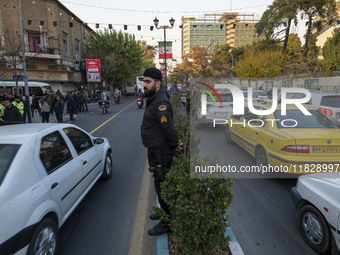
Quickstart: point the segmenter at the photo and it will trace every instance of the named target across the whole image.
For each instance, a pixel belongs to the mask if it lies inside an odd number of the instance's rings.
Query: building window
[[[38,33],[28,32],[29,49],[29,52],[39,52],[40,48],[42,51],[42,48],[40,38],[40,33]]]
[[[63,47],[64,55],[67,56],[69,56],[68,39],[68,34],[64,32],[62,33]]]
[[[78,59],[75,60],[79,61],[80,55],[80,42],[77,38],[75,41],[75,55],[78,56]]]

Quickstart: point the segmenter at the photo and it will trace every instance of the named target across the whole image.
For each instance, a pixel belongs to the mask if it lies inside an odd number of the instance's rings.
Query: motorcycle
[[[120,96],[117,94],[114,95],[114,100],[115,104],[119,104],[120,100]]]
[[[99,100],[98,102],[99,106],[102,111],[103,114],[107,113],[109,111],[110,105],[110,104],[109,100]]]
[[[143,99],[142,98],[138,98],[137,101],[137,105],[139,109],[143,107]]]

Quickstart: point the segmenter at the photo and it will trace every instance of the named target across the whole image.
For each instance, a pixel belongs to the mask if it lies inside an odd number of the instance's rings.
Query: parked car
[[[252,99],[253,105],[258,104],[263,102],[263,100],[259,97],[257,93],[253,92],[252,95]],[[247,107],[248,101],[248,91],[243,89],[242,91],[244,96],[245,107],[246,105]]]
[[[0,130],[0,254],[56,254],[59,247],[58,230],[94,185],[100,178],[106,180],[110,178],[112,174],[111,146],[106,138],[97,138],[76,126],[70,124],[41,123],[37,124],[29,124],[1,126]]]
[[[311,115],[304,115],[295,105],[287,105],[287,110],[286,115],[281,115],[281,104],[278,107],[272,114],[266,115],[256,115],[246,109],[244,115],[232,115],[225,127],[225,134],[226,142],[230,144],[235,142],[251,154],[255,158],[258,165],[263,166],[270,164],[272,166],[284,166],[288,173],[295,174],[304,174],[308,170],[316,172],[316,166],[325,166],[330,169],[335,164],[340,164],[340,130],[330,120],[315,109],[311,107],[306,107]],[[271,105],[265,104],[255,106],[259,110],[267,110],[271,108]]]
[[[317,109],[323,114],[327,116],[330,120],[340,128],[340,94],[322,92],[320,91],[310,91],[311,93],[311,99],[305,104],[312,106]],[[295,99],[304,98],[306,94],[300,93],[287,93],[287,97],[288,99],[292,99],[297,98]],[[280,98],[279,100],[279,104],[281,102]]]
[[[328,253],[332,250],[332,254],[339,254],[340,250],[340,199],[339,195],[340,191],[340,172],[335,172],[331,173],[326,173],[306,175],[299,177],[296,186],[291,189],[291,192],[295,207],[296,207],[299,215],[299,223],[302,235],[307,244],[317,252],[322,253]]]
[[[253,90],[253,93],[257,95],[258,97],[258,101],[256,102],[265,102],[269,100],[269,98],[266,92],[262,90]]]

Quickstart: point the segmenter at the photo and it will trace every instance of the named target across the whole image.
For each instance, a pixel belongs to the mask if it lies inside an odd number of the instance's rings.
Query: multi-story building
[[[225,24],[216,22],[206,22],[201,20],[195,19],[197,18],[190,16],[182,17],[182,57],[187,54],[192,53],[192,47],[195,46],[205,47],[206,51],[210,54],[216,44],[225,44],[226,41],[225,28],[224,29]]]
[[[231,12],[230,13],[216,14],[205,14],[202,19],[191,16],[182,16],[182,58],[186,55],[192,52],[192,47],[195,46],[205,47],[207,52],[211,53],[216,44],[229,44],[231,48],[240,47],[250,43],[258,38],[256,34],[255,23],[259,21],[255,19],[255,14],[243,14]]]
[[[75,88],[82,83],[82,79],[80,63],[83,53],[85,40],[93,31],[87,26],[80,19],[57,0],[35,0],[33,1],[22,1],[21,11],[22,15],[26,63],[28,80],[37,81],[41,81],[49,83],[53,89],[59,89],[62,91],[67,91]],[[17,75],[23,75],[21,57],[22,57],[20,21],[20,9],[18,0],[1,0],[0,9],[0,80],[11,80],[15,78],[15,68],[17,71]]]

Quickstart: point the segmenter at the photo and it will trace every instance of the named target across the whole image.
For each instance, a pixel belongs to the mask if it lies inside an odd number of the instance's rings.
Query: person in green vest
[[[13,102],[12,103],[13,105],[17,107],[22,117],[23,115],[24,117],[24,104],[21,100],[21,97],[17,95],[16,95]]]
[[[5,97],[0,97],[0,123],[4,121],[3,117],[4,118],[5,103],[4,98]]]

